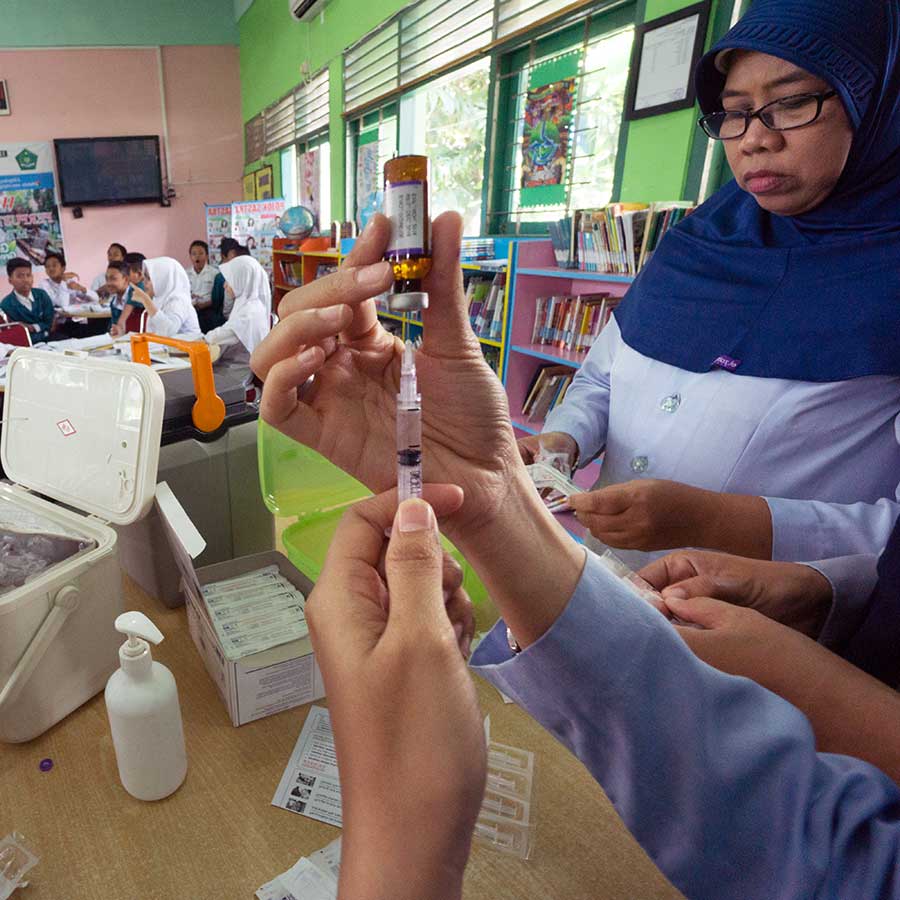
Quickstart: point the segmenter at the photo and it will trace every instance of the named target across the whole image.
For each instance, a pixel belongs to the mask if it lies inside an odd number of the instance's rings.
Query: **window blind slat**
[[[572,5],[573,0],[498,0],[498,26],[497,39],[501,39],[539,20],[559,12]]]
[[[298,86],[294,93],[293,141],[297,142],[306,139],[327,128],[329,119],[329,73],[327,68],[312,78],[308,84]]]

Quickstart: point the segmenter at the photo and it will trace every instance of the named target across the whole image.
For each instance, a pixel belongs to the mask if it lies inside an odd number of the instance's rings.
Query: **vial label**
[[[424,255],[424,186],[422,181],[414,180],[388,184],[385,194],[385,212],[391,223],[391,237],[387,250],[387,254],[407,255],[411,256]]]

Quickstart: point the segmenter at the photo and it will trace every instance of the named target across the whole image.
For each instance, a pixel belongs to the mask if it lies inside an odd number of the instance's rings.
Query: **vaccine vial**
[[[384,168],[384,211],[391,223],[391,238],[384,258],[392,264],[394,276],[394,286],[388,297],[388,305],[393,312],[421,310],[428,307],[428,294],[422,290],[421,282],[431,269],[430,242],[430,222],[428,212],[428,158],[420,155],[401,155],[388,160]]]

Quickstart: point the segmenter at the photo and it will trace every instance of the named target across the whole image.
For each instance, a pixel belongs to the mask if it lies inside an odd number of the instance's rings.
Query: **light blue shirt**
[[[786,898],[831,898],[837,900],[900,898],[900,790],[887,776],[866,762],[834,754],[817,753],[810,723],[799,710],[750,680],[726,675],[700,662],[661,614],[635,596],[589,552],[583,576],[564,612],[548,632],[517,656],[508,650],[504,623],[499,622],[471,657],[472,668],[513,699],[570,749],[599,782],[631,832],[667,877],[691,900],[772,900]]]
[[[589,353],[568,390],[562,405],[548,415],[543,431],[563,431],[576,439],[584,463],[605,451],[598,487],[643,478],[667,479],[715,491],[763,496],[771,509],[773,529],[773,559],[799,561],[881,552],[898,516],[900,378],[875,376],[830,383],[803,382],[735,375],[718,369],[696,374],[641,355],[626,345],[613,318]],[[616,551],[634,570],[663,554]]]

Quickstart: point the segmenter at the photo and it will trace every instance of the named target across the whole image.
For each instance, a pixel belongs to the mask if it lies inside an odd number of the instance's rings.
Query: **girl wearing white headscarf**
[[[192,303],[190,283],[183,267],[174,258],[160,257],[144,261],[145,289],[133,286],[133,298],[144,305],[148,313],[146,332],[168,337],[182,336],[191,339],[200,339],[201,331],[196,311]]]
[[[239,256],[221,265],[220,270],[226,282],[226,295],[229,290],[234,294],[234,301],[225,324],[206,333],[203,338],[209,343],[219,345],[223,352],[223,357],[236,362],[249,363],[250,355],[270,330],[269,312],[271,305],[271,293],[267,273],[253,257]]]

